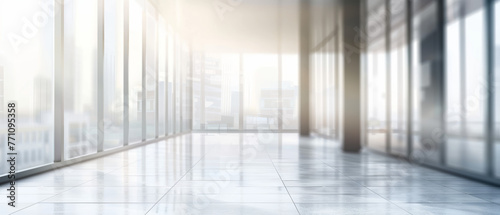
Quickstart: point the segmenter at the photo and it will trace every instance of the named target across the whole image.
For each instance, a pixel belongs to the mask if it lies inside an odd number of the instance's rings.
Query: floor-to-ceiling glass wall
[[[98,129],[97,108],[97,41],[97,30],[98,23],[97,18],[98,12],[97,0],[67,0],[64,5],[64,110],[64,140],[65,158],[68,159],[96,152],[98,143],[97,136]]]
[[[390,48],[389,52],[390,64],[390,88],[390,144],[390,153],[401,155],[406,155],[407,151],[407,141],[408,105],[408,82],[408,62],[407,19],[407,0],[390,0]]]
[[[167,81],[168,79],[167,88],[167,119],[168,117],[167,125],[168,135],[175,133],[175,114],[174,110],[176,106],[175,101],[175,96],[174,92],[175,86],[174,82],[175,82],[174,76],[175,70],[175,63],[174,59],[175,51],[174,35],[173,28],[168,24],[167,35]]]
[[[278,65],[276,55],[267,53],[258,54],[251,53],[253,54],[244,54],[243,59],[243,69],[245,74],[244,79],[244,91],[243,93],[244,105],[243,109],[244,113],[244,128],[251,130],[276,130],[278,127],[278,76]]]
[[[335,106],[336,102],[335,100],[337,97],[335,94],[336,91],[335,88],[337,85],[336,81],[336,77],[337,72],[335,69],[335,58],[334,43],[336,35],[336,27],[334,24],[335,18],[335,14],[331,12],[325,12],[325,22],[324,20],[325,35],[324,36],[328,38],[332,34],[332,39],[327,41],[325,45],[325,57],[324,55],[325,63],[325,76],[323,80],[325,84],[324,91],[325,102],[324,107],[326,112],[324,117],[325,125],[324,134],[331,137],[335,137],[335,117],[337,109]],[[330,10],[330,7],[325,7],[324,11]]]
[[[299,40],[298,35],[287,33],[290,32],[298,32],[299,28],[299,17],[287,12],[296,10],[297,8],[292,6],[299,1],[279,1],[278,10],[278,30],[277,34],[278,39],[277,43],[278,57],[281,62],[279,68],[281,87],[280,91],[278,92],[280,96],[278,117],[281,117],[281,128],[284,130],[297,130],[299,126],[299,59],[298,48]]]
[[[146,108],[145,112],[146,122],[146,139],[152,139],[156,137],[156,133],[157,107],[157,102],[158,66],[157,53],[158,55],[157,39],[158,35],[157,31],[157,13],[154,7],[148,2],[145,7],[146,7],[146,52],[146,72],[145,88],[146,92]]]
[[[167,132],[167,108],[167,46],[167,38],[166,23],[164,18],[160,14],[158,22],[158,47],[157,45],[158,53],[158,99],[158,137],[166,136]]]
[[[440,163],[442,158],[441,154],[441,149],[444,143],[443,134],[444,132],[442,124],[443,114],[443,104],[442,90],[443,86],[442,75],[442,68],[443,60],[441,46],[442,48],[442,30],[440,27],[441,6],[438,0],[429,1],[417,0],[412,2],[412,34],[413,38],[412,45],[412,87],[411,91],[412,97],[412,139],[413,145],[410,157],[414,162],[423,163]]]
[[[203,121],[202,118],[202,114],[204,114],[205,109],[202,100],[202,93],[204,93],[202,90],[202,77],[204,77],[204,73],[203,71],[204,65],[204,61],[203,52],[198,50],[193,53],[193,72],[192,76],[193,84],[192,88],[193,92],[193,122],[192,120],[193,126],[193,130],[201,130]]]
[[[211,52],[203,51],[195,55],[193,83],[194,125],[195,129],[214,131],[247,130],[277,130],[279,126],[279,120],[280,94],[281,96],[281,107],[283,111],[283,129],[296,129],[298,125],[297,107],[298,99],[298,56],[289,54],[281,56],[282,68],[282,78],[278,81],[278,55],[271,53],[239,53]],[[243,117],[243,122],[239,121]]]
[[[181,62],[182,58],[182,53],[180,36],[177,33],[174,37],[174,64],[175,68],[174,73],[174,93],[175,103],[174,114],[175,112],[174,118],[175,116],[174,123],[174,131],[175,133],[179,133],[181,132],[182,118],[182,109],[181,98],[182,100],[181,93],[182,86],[181,77],[181,70],[182,66]]]
[[[181,53],[182,57],[181,62],[181,80],[182,84],[181,93],[181,100],[182,116],[181,132],[186,132],[190,130],[189,127],[191,119],[190,108],[191,95],[190,94],[191,72],[191,59],[190,53],[191,55],[190,45],[184,40],[181,45]]]
[[[311,27],[311,45],[312,43],[310,70],[310,93],[311,105],[310,109],[311,117],[311,128],[313,132],[326,137],[338,138],[339,108],[339,104],[340,76],[340,64],[341,56],[339,53],[339,48],[340,32],[338,27],[339,21],[337,13],[332,12],[338,5],[338,0],[325,3],[317,4],[313,4],[312,8]]]
[[[449,166],[482,174],[486,173],[486,114],[485,116],[487,98],[485,93],[486,89],[486,38],[485,23],[486,19],[484,5],[484,1],[447,0],[446,48],[446,68],[446,88],[447,127],[446,161]]]
[[[233,54],[210,52],[198,52],[196,56],[193,80],[193,94],[195,115],[194,116],[195,128],[203,130],[221,130],[223,131],[239,129],[239,81],[240,67],[239,63],[240,59],[238,54]]]
[[[281,89],[282,127],[284,129],[293,130],[298,129],[298,104],[299,102],[298,97],[299,91],[298,68],[298,55],[294,54],[284,54],[282,57],[282,81]]]
[[[37,0],[30,0],[26,1],[0,1],[0,46],[0,124],[2,128],[0,132],[0,158],[5,164],[0,165],[0,175],[7,173],[7,155],[9,146],[15,147],[14,152],[18,153],[16,171],[53,162],[54,135],[54,66],[52,62],[54,62],[54,5],[49,2],[41,3]],[[40,5],[47,9],[42,11]],[[16,144],[15,146],[7,143],[10,142]]]
[[[117,0],[105,0],[104,3],[104,31],[104,65],[103,76],[104,80],[103,95],[104,102],[103,107],[103,122],[104,142],[103,148],[108,149],[118,147],[123,145],[124,92],[124,72],[123,68],[124,62],[124,6],[123,1]]]
[[[164,136],[168,127],[173,135],[174,128],[184,131],[190,131],[191,111],[191,47],[184,43],[183,49],[174,49],[172,35],[177,34],[176,41],[186,41],[183,33],[171,28],[167,30],[168,24],[154,5],[144,0],[106,0],[100,1],[66,0],[63,5],[58,1],[47,1],[41,2],[28,0],[21,3],[11,2],[0,2],[0,32],[11,32],[0,36],[0,118],[4,127],[14,126],[11,119],[11,124],[7,124],[10,111],[16,110],[16,123],[21,125],[16,131],[16,142],[23,142],[14,149],[20,156],[15,170],[21,171],[36,172],[38,166],[60,161],[59,155],[63,155],[62,160],[85,159],[101,150],[113,150],[126,144],[141,143],[144,138],[152,139],[158,136]],[[6,159],[9,132],[5,130],[0,135],[1,143],[6,146],[0,149],[0,158]],[[182,126],[174,127],[173,107],[182,112]],[[178,92],[183,99],[173,100],[174,84],[174,77],[181,78],[177,80]],[[61,128],[61,141],[56,141],[54,127]],[[5,179],[6,167],[0,167],[1,179]],[[60,104],[64,111],[55,113],[53,108]],[[61,93],[55,93],[54,88],[62,85]],[[63,80],[58,80],[55,71],[63,75]],[[182,62],[175,72],[173,66]],[[64,148],[61,154],[54,155],[58,150]],[[143,113],[143,99],[146,100],[145,108]],[[58,122],[54,119],[65,119]],[[147,136],[143,136],[143,128]]]
[[[366,73],[367,83],[367,114],[366,118],[367,122],[367,145],[371,148],[381,151],[385,151],[387,147],[387,137],[388,125],[387,121],[388,107],[388,74],[386,47],[386,38],[385,36],[387,23],[386,22],[386,1],[378,0],[376,1],[367,1],[367,44],[367,69]]]
[[[315,46],[316,44],[320,44],[322,39],[322,20],[323,10],[318,5],[313,3],[311,9],[311,20],[309,24],[311,28],[310,31],[310,40],[313,47],[311,51],[310,58],[310,94],[309,94],[311,103],[310,107],[311,117],[310,119],[311,129],[312,132],[320,133],[322,126],[322,113],[321,96],[318,94],[321,92],[320,79],[321,72],[323,69],[321,65],[321,58],[322,54],[320,48],[323,46]]]
[[[364,64],[367,87],[366,93],[367,125],[367,143],[376,149],[385,150],[389,149],[391,154],[404,155],[410,151],[410,161],[451,169],[481,178],[490,176],[491,167],[498,169],[497,147],[493,147],[495,152],[488,152],[488,112],[490,108],[489,97],[493,91],[488,88],[493,81],[488,82],[488,47],[489,37],[497,35],[488,35],[488,24],[495,23],[488,14],[489,1],[443,0],[415,0],[410,2],[399,0],[388,1],[365,1],[367,12],[367,47]],[[411,125],[411,139],[406,136],[408,132],[407,125]],[[388,136],[383,135],[388,131],[382,126],[390,126]],[[491,129],[496,140],[496,127]],[[380,132],[380,138],[375,138],[375,132]],[[407,42],[408,33],[413,40]],[[494,14],[499,6],[495,2],[495,7]],[[407,120],[411,116],[411,124]],[[390,12],[389,16],[382,15]]]
[[[143,14],[144,0],[129,0],[129,56],[128,60],[129,66],[128,76],[129,94],[129,132],[128,134],[129,138],[128,142],[131,144],[140,142],[142,139],[143,114],[142,116],[142,92],[143,88],[142,83],[142,62],[143,18]]]

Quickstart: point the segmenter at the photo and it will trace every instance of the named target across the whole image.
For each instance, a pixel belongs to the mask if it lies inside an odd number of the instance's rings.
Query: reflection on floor
[[[367,152],[359,154],[346,154],[341,152],[337,142],[316,138],[300,138],[295,134],[280,134],[263,133],[259,134],[194,134],[182,136],[56,170],[18,181],[18,208],[12,209],[5,203],[0,205],[0,211],[18,214],[198,214],[206,215],[239,214],[257,215],[264,214],[422,214],[497,214],[500,209],[500,188],[490,186],[409,164],[404,161]],[[2,185],[0,189],[6,191],[6,185]]]

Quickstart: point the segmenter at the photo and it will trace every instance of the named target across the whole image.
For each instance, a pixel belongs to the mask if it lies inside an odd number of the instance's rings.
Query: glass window
[[[278,91],[278,77],[277,58],[275,54],[244,54],[243,61],[245,75],[244,84],[244,117],[245,129],[258,130],[263,130],[278,129]]]
[[[163,136],[167,133],[166,128],[166,117],[167,111],[166,107],[167,103],[166,104],[167,98],[167,38],[166,25],[165,21],[161,15],[158,24],[158,69],[159,73],[158,82],[158,125],[159,137]]]
[[[317,61],[316,63],[317,67],[315,80],[316,92],[316,96],[317,98],[315,106],[316,106],[318,115],[317,121],[318,129],[318,133],[323,134],[324,134],[325,130],[325,114],[324,101],[325,103],[324,88],[325,88],[324,83],[325,78],[324,78],[326,70],[325,65],[325,58],[324,47],[321,47],[318,51]]]
[[[172,32],[172,28],[170,27],[168,32],[167,33],[167,44],[168,51],[167,55],[168,59],[167,66],[167,76],[168,80],[167,89],[167,97],[168,95],[167,104],[168,119],[167,123],[168,131],[168,135],[173,134],[174,132],[175,120],[174,113],[175,103],[174,105],[175,100],[174,95],[175,97],[174,90],[174,83],[175,63],[174,59],[175,49],[174,36]]]
[[[407,130],[408,90],[408,76],[407,43],[406,4],[406,0],[391,0],[391,27],[390,31],[391,37],[391,45],[389,54],[391,64],[390,67],[390,98],[391,104],[390,109],[391,131],[390,135],[391,141],[391,153],[401,155],[406,155],[407,143]]]
[[[465,117],[465,134],[467,141],[467,145],[464,151],[468,154],[465,159],[462,158],[464,168],[475,172],[486,173],[486,126],[486,116],[485,114],[487,101],[485,92],[484,83],[486,83],[486,57],[485,13],[484,8],[481,8],[471,13],[465,17],[465,42],[464,52],[466,66],[465,73],[465,110],[467,111]]]
[[[369,40],[367,54],[367,69],[366,73],[367,81],[367,127],[367,145],[375,150],[385,151],[387,142],[387,71],[387,67],[385,35],[384,33],[386,28],[385,18],[386,14],[384,1],[368,11],[368,35]]]
[[[104,34],[104,90],[103,94],[104,100],[104,120],[104,149],[114,148],[123,145],[123,132],[124,102],[123,100],[124,90],[123,86],[124,82],[123,70],[124,58],[124,46],[123,9],[124,11],[123,1],[117,0],[106,0],[104,3],[104,27],[105,25]]]
[[[311,131],[313,132],[317,132],[318,128],[317,122],[318,117],[316,107],[316,99],[317,101],[316,93],[317,89],[316,88],[316,75],[317,67],[316,62],[317,56],[316,52],[312,52],[310,55],[310,81],[309,79],[310,85],[310,90],[309,94],[310,98],[310,103],[314,105],[310,107],[310,118],[309,122],[311,127]]]
[[[486,173],[486,157],[485,124],[486,98],[484,86],[486,82],[486,71],[485,16],[483,7],[478,7],[477,3],[470,5],[469,1],[459,0],[447,0],[448,16],[448,22],[446,30],[447,48],[447,81],[447,129],[448,133],[447,148],[447,165],[457,168],[464,169],[474,172],[481,173]]]
[[[190,52],[189,47],[184,41],[181,46],[181,53],[182,57],[181,62],[181,80],[182,84],[181,93],[181,105],[182,111],[181,132],[186,132],[188,129],[190,117],[189,116],[190,109],[189,105],[190,95],[188,94],[188,90],[190,86],[188,79],[188,77],[190,74]]]
[[[298,72],[298,55],[294,54],[283,54],[282,57],[282,93],[281,92],[282,98],[282,114],[283,120],[282,124],[284,129],[298,129],[298,97],[299,93]]]
[[[4,162],[0,167],[0,175],[6,174],[8,165],[5,165],[7,150],[7,124],[7,106],[11,101],[16,103],[16,138],[18,158],[23,158],[16,163],[18,170],[29,168],[53,162],[54,134],[54,90],[54,64],[54,5],[49,1],[42,3],[37,0],[27,0],[23,1],[0,1],[0,8],[0,127],[0,159]],[[38,32],[33,34],[23,33],[23,28],[30,32]],[[40,4],[48,10],[42,10]],[[28,135],[32,138],[21,138]]]
[[[335,128],[335,116],[336,112],[335,103],[336,96],[335,95],[335,87],[336,85],[335,80],[334,55],[333,49],[334,42],[336,35],[335,29],[333,23],[334,19],[334,12],[330,13],[325,13],[324,16],[325,22],[324,26],[325,30],[325,39],[330,35],[334,35],[333,37],[329,38],[325,45],[325,79],[324,77],[325,87],[324,91],[325,97],[325,105],[324,103],[325,111],[325,131],[324,135],[331,137],[334,137],[335,133],[334,126]],[[333,9],[328,7],[323,8],[325,11]]]
[[[175,68],[174,75],[174,86],[175,104],[174,102],[175,108],[175,113],[174,117],[175,117],[174,123],[175,121],[174,133],[177,133],[176,134],[181,132],[181,121],[182,119],[181,114],[182,112],[181,107],[182,109],[181,100],[181,88],[182,90],[181,81],[181,70],[182,66],[181,62],[182,58],[181,53],[181,45],[180,36],[177,34],[175,34],[174,49],[174,58],[175,62],[174,64]]]
[[[203,79],[200,83],[200,87],[204,90],[202,95],[197,95],[200,99],[204,99],[204,103],[202,102],[196,104],[197,106],[204,105],[205,108],[194,108],[201,109],[201,113],[195,116],[200,116],[194,120],[201,123],[203,129],[212,130],[234,130],[239,128],[240,92],[240,84],[239,80],[240,70],[240,54],[234,54],[206,53],[202,58],[202,62],[197,64],[204,67],[199,71],[203,71],[202,75]]]
[[[142,32],[143,29],[142,24],[142,17],[144,1],[142,0],[130,0],[129,11],[129,81],[129,143],[133,144],[141,141],[142,139],[142,91],[143,86],[142,85]]]
[[[146,115],[146,139],[152,139],[156,137],[156,123],[157,117],[156,113],[157,101],[157,83],[158,85],[157,76],[158,69],[157,58],[157,19],[157,15],[154,7],[148,2],[146,5],[146,71],[146,100],[147,104]]]
[[[205,110],[203,106],[205,104],[201,101],[202,97],[202,84],[204,84],[201,79],[204,75],[204,70],[202,67],[204,66],[203,62],[204,58],[203,59],[204,52],[199,51],[194,54],[194,63],[193,76],[192,74],[193,80],[193,130],[201,130],[203,121],[202,119],[202,115]]]
[[[67,0],[64,5],[64,80],[65,78],[64,89],[65,96],[64,98],[65,114],[64,121],[65,133],[64,138],[65,148],[65,158],[68,159],[96,152],[97,148],[97,59],[97,0]]]
[[[443,144],[443,139],[438,135],[443,132],[440,118],[444,114],[441,113],[440,92],[442,85],[439,78],[441,72],[442,57],[435,53],[440,53],[438,40],[440,34],[437,27],[438,19],[437,1],[413,1],[413,35],[412,48],[413,52],[412,56],[413,70],[411,78],[413,82],[412,93],[413,102],[412,115],[412,132],[413,146],[411,158],[415,162],[429,162],[436,163],[440,162],[440,145]]]

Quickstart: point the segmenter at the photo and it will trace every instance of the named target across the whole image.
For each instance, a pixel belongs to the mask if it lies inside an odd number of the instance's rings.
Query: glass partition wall
[[[144,0],[90,0],[65,0],[63,6],[57,1],[29,1],[19,3],[4,0],[0,4],[0,32],[11,32],[19,37],[16,43],[9,34],[0,34],[0,125],[7,127],[7,104],[15,104],[19,128],[16,132],[17,142],[22,143],[14,150],[20,155],[16,170],[20,172],[28,169],[43,171],[55,163],[88,159],[107,151],[116,151],[123,147],[177,134],[191,131],[192,74],[191,67],[192,46],[156,8],[155,2]],[[8,132],[3,130],[0,134],[0,157],[6,161]],[[23,17],[28,17],[34,34],[24,39],[22,25]],[[55,112],[56,99],[63,102],[63,112]],[[6,179],[7,167],[2,165],[0,169],[0,180]],[[58,84],[55,71],[63,71],[64,79]],[[59,99],[54,88],[59,84],[64,87]],[[58,56],[62,56],[62,64],[54,63]],[[63,159],[57,160],[55,155],[60,150]],[[63,129],[62,133],[56,132],[55,127]],[[64,42],[58,47],[58,37]],[[61,136],[61,141],[57,141],[56,135]],[[63,117],[63,121],[54,120]],[[7,20],[20,20],[15,22]]]

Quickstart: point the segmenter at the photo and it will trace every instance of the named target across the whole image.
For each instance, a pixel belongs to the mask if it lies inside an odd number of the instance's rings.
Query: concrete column
[[[299,103],[300,107],[299,120],[299,132],[301,136],[310,136],[310,113],[309,76],[310,75],[309,71],[310,67],[309,63],[310,59],[310,4],[309,0],[300,0],[299,17],[300,21],[299,26],[299,70],[300,68],[299,75],[300,84]]]
[[[342,133],[343,132],[342,146],[344,151],[349,152],[359,152],[361,148],[361,102],[360,85],[361,81],[360,60],[360,51],[359,36],[355,29],[359,29],[361,26],[361,0],[343,0],[342,17],[341,35],[343,38],[344,48],[343,52],[344,60],[344,68],[343,75],[344,79],[343,90],[344,94],[343,101],[344,116]]]

